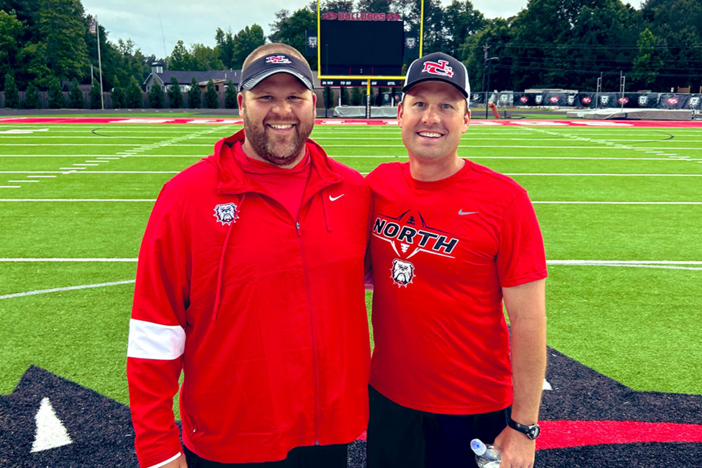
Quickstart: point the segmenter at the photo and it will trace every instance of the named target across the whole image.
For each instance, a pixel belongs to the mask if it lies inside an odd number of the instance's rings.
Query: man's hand
[[[535,441],[531,440],[521,433],[508,427],[506,427],[495,440],[493,445],[501,451],[501,461],[500,468],[533,468],[535,457]]]

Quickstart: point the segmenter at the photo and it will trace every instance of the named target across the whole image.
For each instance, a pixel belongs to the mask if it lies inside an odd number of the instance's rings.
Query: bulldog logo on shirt
[[[236,220],[239,219],[238,212],[238,208],[236,204],[230,202],[226,204],[218,204],[214,209],[215,213],[214,215],[218,222],[222,223],[222,225],[229,225],[232,223],[236,223]]]
[[[415,275],[415,265],[408,260],[418,254],[430,254],[450,259],[454,259],[453,253],[459,242],[459,238],[450,233],[427,225],[421,213],[413,210],[408,210],[397,217],[378,214],[373,224],[372,235],[377,238],[388,243],[398,258],[394,259],[390,269],[393,282],[400,287],[407,287],[412,281]]]
[[[391,268],[392,274],[392,278],[395,284],[401,287],[407,287],[407,285],[411,283],[414,276],[414,266],[411,262],[405,261],[398,259],[393,259],[393,267]]]

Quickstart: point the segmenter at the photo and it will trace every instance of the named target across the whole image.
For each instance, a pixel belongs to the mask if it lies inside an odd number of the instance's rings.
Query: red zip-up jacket
[[[167,461],[182,451],[171,405],[182,369],[185,377],[179,393],[184,444],[204,459],[226,463],[246,463],[282,460],[293,447],[347,443],[356,439],[367,427],[367,390],[370,356],[369,336],[364,296],[364,257],[367,244],[370,194],[360,173],[328,158],[320,146],[308,139],[312,170],[304,193],[299,219],[295,219],[239,167],[228,147],[244,139],[244,130],[215,144],[215,154],[186,169],[165,184],[151,214],[140,250],[129,339],[127,373],[139,465],[147,467]]]

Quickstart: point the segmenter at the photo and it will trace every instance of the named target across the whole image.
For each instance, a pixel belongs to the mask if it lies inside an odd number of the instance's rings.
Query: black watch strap
[[[539,436],[540,432],[540,428],[538,424],[534,424],[529,426],[523,425],[515,421],[510,417],[508,421],[509,427],[526,435],[529,439],[534,440]]]

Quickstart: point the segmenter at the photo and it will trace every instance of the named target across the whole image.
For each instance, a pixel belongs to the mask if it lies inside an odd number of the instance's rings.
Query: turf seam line
[[[39,290],[3,295],[0,296],[0,299],[5,299],[30,296],[33,295],[50,293],[66,291],[86,289],[119,285],[135,283],[135,280],[127,280],[121,281],[104,283],[84,285],[74,286],[68,287]]]

